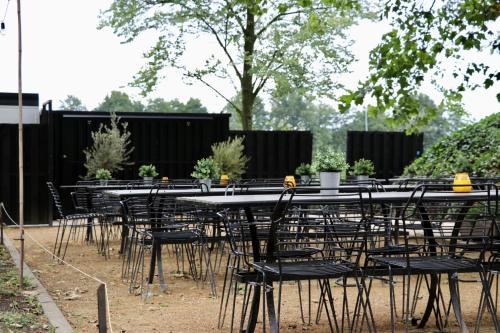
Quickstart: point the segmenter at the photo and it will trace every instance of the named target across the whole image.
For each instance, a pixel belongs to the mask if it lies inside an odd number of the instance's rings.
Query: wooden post
[[[4,232],[3,215],[3,204],[4,203],[0,202],[0,245],[4,245]]]
[[[106,292],[107,294],[106,285],[101,283],[97,290],[98,312],[98,327],[99,333],[107,333],[108,331],[107,326],[108,328],[107,321],[107,297]]]
[[[24,182],[23,175],[24,177],[23,154],[23,107],[22,84],[22,41],[21,18],[21,0],[17,0],[18,35],[18,104],[19,108],[18,131],[19,176],[19,216],[20,250],[20,287],[22,290],[24,283],[24,269],[23,271],[24,263]]]

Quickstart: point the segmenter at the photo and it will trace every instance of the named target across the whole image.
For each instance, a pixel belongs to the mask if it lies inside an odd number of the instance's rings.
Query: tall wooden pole
[[[19,210],[20,254],[20,287],[22,290],[24,283],[24,268],[23,270],[24,262],[24,181],[23,176],[24,176],[23,153],[23,107],[22,84],[22,41],[21,18],[21,0],[17,0],[18,35],[18,104],[19,108],[18,131],[18,143],[19,165]]]

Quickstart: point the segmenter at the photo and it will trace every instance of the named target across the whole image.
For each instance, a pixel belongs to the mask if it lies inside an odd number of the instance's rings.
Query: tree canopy
[[[132,84],[141,88],[144,93],[150,92],[165,75],[164,68],[173,67],[180,69],[188,80],[196,80],[206,85],[233,106],[240,118],[243,129],[252,129],[252,116],[254,104],[258,94],[265,90],[279,96],[294,91],[309,95],[333,97],[340,85],[335,79],[335,75],[346,71],[348,64],[354,59],[348,50],[352,40],[344,32],[368,11],[363,1],[321,0],[280,0],[270,1],[248,0],[114,0],[110,8],[102,14],[100,27],[109,27],[126,42],[131,42],[144,32],[152,32],[158,36],[156,43],[144,54],[148,62],[135,77]],[[218,52],[212,52],[208,49],[200,55],[203,65],[199,67],[187,67],[182,60],[187,40],[194,38],[211,38],[218,47]],[[241,93],[241,104],[234,103],[229,96],[225,95],[217,84],[221,79],[225,82],[231,81],[235,88],[233,95]]]
[[[144,111],[144,105],[139,101],[133,101],[126,93],[118,91],[113,91],[104,98],[103,102],[98,105],[95,109],[95,111],[104,111],[127,112],[140,112]]]
[[[65,99],[60,101],[60,108],[61,110],[74,111],[87,111],[86,107],[79,98],[73,95],[68,95]]]
[[[436,85],[438,89],[444,92],[445,98],[458,103],[466,89],[472,90],[480,87],[489,88],[500,81],[500,72],[498,66],[491,67],[485,62],[475,60],[470,51],[486,51],[498,55],[500,51],[500,44],[497,20],[500,14],[500,6],[497,0],[449,0],[435,1],[391,0],[386,3],[382,18],[389,20],[393,28],[384,35],[380,44],[371,51],[369,63],[370,73],[368,80],[360,83],[357,89],[341,97],[340,102],[340,109],[346,111],[353,103],[360,105],[369,97],[375,101],[369,108],[372,114],[386,112],[392,120],[411,129],[418,129],[435,116],[436,109],[429,106],[423,113],[418,99],[418,93],[424,81],[429,80]],[[455,78],[455,87],[446,87],[442,83],[447,74]],[[446,73],[444,62],[455,64],[452,73]],[[500,93],[496,96],[500,102]]]

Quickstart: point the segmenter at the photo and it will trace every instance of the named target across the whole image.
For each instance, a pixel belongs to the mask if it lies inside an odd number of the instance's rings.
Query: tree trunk
[[[255,17],[250,8],[250,5],[247,5],[246,26],[244,30],[244,60],[242,77],[240,82],[241,84],[241,96],[242,100],[241,119],[243,130],[252,130],[252,114],[255,97],[253,89],[253,76],[251,72],[253,63],[254,46],[256,38],[255,29]]]

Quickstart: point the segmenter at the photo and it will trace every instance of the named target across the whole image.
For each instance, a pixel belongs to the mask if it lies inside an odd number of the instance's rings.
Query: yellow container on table
[[[162,182],[168,182],[169,180],[169,178],[165,176],[163,177],[162,178]]]
[[[468,173],[457,173],[454,178],[453,185],[461,185],[459,186],[453,186],[453,191],[455,192],[459,192],[464,193],[473,191],[472,190],[472,186],[464,186],[467,185],[471,185],[471,182]]]
[[[229,179],[228,175],[221,175],[220,180],[220,185],[228,185],[229,181]]]
[[[295,177],[291,175],[289,175],[285,177],[284,182],[284,187],[287,188],[292,187],[296,187],[296,184]]]

